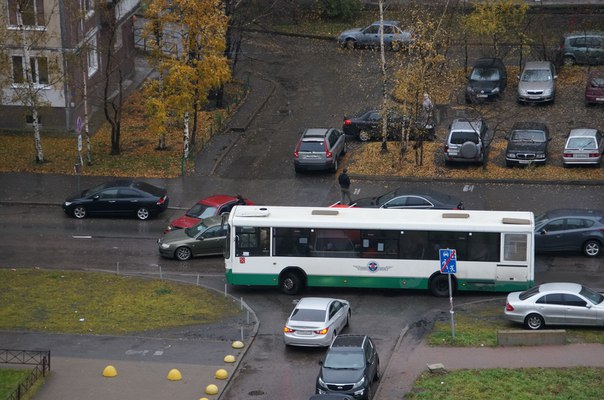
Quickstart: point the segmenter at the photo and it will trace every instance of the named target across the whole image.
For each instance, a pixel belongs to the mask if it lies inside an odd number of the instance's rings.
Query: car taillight
[[[572,153],[564,153],[563,156],[564,157],[568,158],[573,156]]]
[[[329,328],[323,328],[325,329],[314,331],[315,335],[316,334],[324,335],[328,333]]]
[[[506,303],[506,311],[514,311],[514,307],[508,303]]]
[[[591,153],[590,152],[589,157],[598,157],[601,155],[598,153]]]
[[[351,120],[349,119],[345,119],[344,121],[344,125],[351,125]]]
[[[296,331],[286,326],[284,328],[284,333],[292,333]]]
[[[448,150],[449,146],[447,145],[444,146],[444,151],[445,153],[449,151]]]
[[[328,150],[328,144],[327,140],[324,140],[324,144],[325,152],[327,158],[332,158],[333,153]]]
[[[294,158],[298,158],[299,156],[299,150],[301,143],[299,142],[296,147],[296,148],[294,152]]]
[[[157,203],[155,204],[160,205],[164,204],[166,200],[166,196],[165,196],[161,198],[157,201]]]

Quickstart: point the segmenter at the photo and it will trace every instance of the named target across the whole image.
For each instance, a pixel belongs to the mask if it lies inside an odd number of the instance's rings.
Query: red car
[[[197,203],[183,216],[172,221],[165,232],[173,230],[191,227],[198,223],[201,219],[230,212],[235,205],[253,205],[254,203],[248,199],[246,199],[239,195],[235,196],[225,195],[214,195],[201,200]]]
[[[585,101],[587,105],[598,104],[604,104],[604,71],[600,70],[601,71],[593,71],[589,74],[585,91]]]

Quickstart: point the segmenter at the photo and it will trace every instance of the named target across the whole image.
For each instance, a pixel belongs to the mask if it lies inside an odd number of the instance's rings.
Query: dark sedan
[[[535,218],[535,248],[537,252],[558,251],[582,251],[585,256],[592,257],[596,257],[601,254],[604,243],[604,211],[591,209],[555,209],[547,212]]]
[[[130,180],[116,180],[99,185],[68,197],[63,204],[63,209],[68,215],[81,219],[91,215],[108,216],[134,216],[143,221],[162,212],[168,207],[169,199],[166,190],[142,181]]]
[[[519,122],[514,124],[510,135],[505,137],[508,141],[506,152],[506,166],[524,166],[532,164],[537,165],[545,165],[548,154],[548,144],[551,139],[548,128],[545,123],[533,122]]]
[[[382,117],[380,112],[376,110],[370,110],[353,117],[344,117],[344,121],[342,130],[345,134],[353,136],[362,141],[375,140],[381,138]],[[389,111],[387,117],[387,129],[388,139],[392,140],[396,140],[400,138],[402,126],[406,118],[394,111]]]
[[[416,191],[400,188],[386,193],[380,196],[358,199],[353,205],[354,207],[371,208],[413,209],[463,209],[464,206],[461,200],[453,196],[435,191],[421,190],[423,191]]]

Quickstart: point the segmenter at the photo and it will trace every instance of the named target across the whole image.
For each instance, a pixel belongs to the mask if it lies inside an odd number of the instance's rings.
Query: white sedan
[[[604,295],[577,283],[545,283],[523,292],[513,292],[508,295],[505,310],[505,315],[508,320],[524,324],[527,329],[540,329],[547,325],[585,325],[604,326]]]
[[[349,320],[351,316],[351,309],[348,301],[339,299],[310,297],[300,299],[293,310],[284,327],[284,341],[286,345],[299,346],[325,347],[329,346],[335,337],[349,324]]]

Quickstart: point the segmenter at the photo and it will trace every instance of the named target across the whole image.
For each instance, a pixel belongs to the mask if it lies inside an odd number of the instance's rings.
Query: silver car
[[[325,347],[329,346],[335,337],[348,325],[351,314],[351,310],[349,302],[341,299],[311,297],[300,299],[293,310],[284,327],[284,341],[286,345],[297,346]]]
[[[577,283],[545,283],[522,292],[513,292],[508,295],[505,310],[505,315],[507,319],[514,322],[523,323],[526,328],[534,330],[543,328],[548,325],[567,325],[604,326],[604,295]]]
[[[342,131],[332,128],[309,128],[304,131],[299,140],[294,151],[294,167],[296,172],[301,172],[307,170],[329,170],[333,172],[337,171],[339,166],[339,161],[346,153],[347,149],[346,138]]]
[[[598,129],[592,129],[583,128],[579,129],[572,129],[567,138],[563,153],[563,166],[578,164],[590,164],[599,165],[602,160],[602,156],[604,152],[604,135]]]
[[[184,261],[196,256],[222,255],[225,243],[227,228],[226,219],[224,219],[228,213],[221,216],[217,216],[201,219],[199,223],[189,228],[175,230],[166,232],[158,241],[159,253],[163,256],[169,258],[176,258],[177,260]]]
[[[526,63],[519,78],[517,97],[518,103],[525,103],[554,102],[555,99],[556,87],[555,81],[557,77],[554,65],[548,61],[531,61]]]
[[[379,20],[364,28],[355,28],[342,32],[338,37],[338,43],[343,47],[351,49],[359,47],[379,47],[381,33],[380,29],[381,23]],[[384,47],[391,50],[396,51],[400,50],[412,43],[413,40],[411,32],[403,30],[400,26],[399,21],[383,21],[384,31]]]

